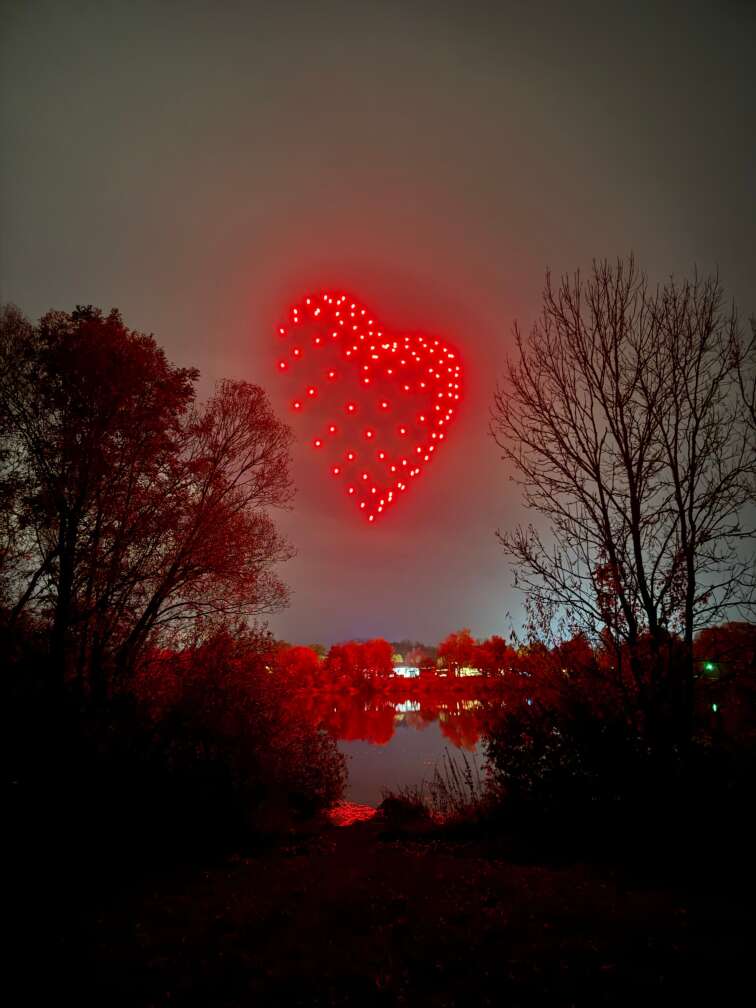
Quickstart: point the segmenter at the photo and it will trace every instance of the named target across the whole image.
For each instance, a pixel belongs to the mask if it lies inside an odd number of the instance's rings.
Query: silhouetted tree
[[[575,628],[585,628],[593,637],[608,626],[619,652],[627,644],[631,657],[645,632],[657,653],[678,630],[687,646],[687,708],[691,704],[692,642],[696,629],[753,602],[753,576],[741,542],[753,534],[741,520],[753,484],[754,462],[739,374],[745,354],[734,310],[727,309],[718,278],[668,283],[653,290],[632,259],[614,264],[595,263],[590,277],[564,277],[556,289],[547,275],[542,314],[526,339],[515,326],[519,359],[508,363],[506,384],[496,392],[491,431],[522,486],[527,506],[547,519],[551,542],[533,525],[498,535],[516,570],[516,582],[537,604],[566,611]]]
[[[58,683],[72,676],[104,691],[108,674],[128,675],[145,643],[168,633],[187,639],[209,624],[255,616],[282,605],[287,592],[270,568],[290,554],[267,513],[268,507],[285,505],[290,497],[289,459],[290,431],[273,414],[262,388],[243,382],[222,382],[205,405],[195,404],[196,370],[172,366],[152,337],[127,329],[116,310],[107,315],[89,306],[69,313],[51,311],[35,327],[13,308],[6,308],[0,320],[0,459],[4,513],[2,525],[2,591],[12,621],[29,612],[50,622],[54,673]]]
[[[742,398],[750,424],[752,437],[756,437],[756,317],[752,317],[750,321],[751,335],[749,341],[738,347],[737,364],[738,378]],[[756,452],[756,441],[752,441],[751,445],[752,451]]]

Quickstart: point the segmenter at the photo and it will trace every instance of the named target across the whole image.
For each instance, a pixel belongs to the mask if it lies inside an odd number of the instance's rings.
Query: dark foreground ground
[[[526,851],[504,854],[500,842],[397,832],[379,818],[345,827],[333,826],[295,838],[284,847],[148,874],[125,870],[113,880],[79,890],[73,878],[63,906],[49,913],[37,902],[23,928],[29,955],[16,1003],[118,1006],[391,1005],[423,1006],[640,1004],[751,1004],[754,961],[752,883],[725,858],[678,868],[665,866],[662,882],[651,864],[635,869],[583,863],[534,863]]]

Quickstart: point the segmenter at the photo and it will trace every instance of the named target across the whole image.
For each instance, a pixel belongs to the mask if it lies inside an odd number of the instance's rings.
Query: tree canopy
[[[126,328],[118,312],[80,306],[72,313],[50,312],[35,326],[11,306],[0,317],[0,492],[4,504],[0,549],[2,601],[12,621],[30,617],[50,623],[55,675],[90,679],[101,686],[107,670],[127,675],[148,639],[194,635],[207,624],[259,616],[284,604],[287,591],[272,568],[292,553],[270,519],[269,508],[285,506],[293,493],[289,473],[290,431],[273,413],[263,389],[243,381],[222,381],[204,405],[196,402],[197,370],[172,366],[153,337]]]

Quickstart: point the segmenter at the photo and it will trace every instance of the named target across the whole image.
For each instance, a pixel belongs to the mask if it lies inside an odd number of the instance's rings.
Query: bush
[[[487,815],[490,796],[490,791],[476,766],[463,751],[454,756],[446,748],[441,760],[434,768],[432,777],[419,785],[400,788],[394,790],[384,789],[382,802],[380,808],[387,818],[397,821],[403,819],[428,819],[442,825],[469,824]]]
[[[296,700],[293,687],[268,671],[269,640],[255,635],[235,636],[222,632],[201,647],[183,652],[154,655],[145,662],[135,689],[166,749],[171,764],[192,762],[200,751],[208,759],[222,763],[245,820],[256,825],[259,810],[273,806],[306,816],[329,806],[341,797],[345,776],[344,762],[332,738],[306,718]]]
[[[562,668],[564,655],[543,655],[523,668],[524,674],[510,686],[504,705],[488,716],[484,746],[488,761],[491,798],[503,820],[520,828],[601,841],[610,837],[651,847],[686,832],[702,842],[705,835],[726,832],[748,806],[755,765],[754,736],[744,731],[737,736],[713,731],[705,716],[711,711],[700,703],[690,738],[681,740],[677,710],[662,697],[651,709],[615,677],[611,668],[594,659]],[[677,671],[671,666],[666,674],[673,685]],[[699,694],[705,684],[697,683]]]
[[[104,702],[93,703],[82,691],[72,688],[56,695],[43,688],[46,656],[43,640],[20,656],[13,667],[15,687],[10,724],[12,800],[19,850],[52,848],[62,857],[90,863],[125,856],[136,859],[231,848],[263,833],[274,832],[331,805],[342,795],[345,765],[333,739],[298,714],[285,688],[274,681],[265,668],[264,638],[220,633],[205,645],[185,651],[154,653],[145,660],[134,682]]]
[[[561,709],[529,697],[531,702],[509,704],[489,730],[485,744],[494,785],[502,800],[519,806],[530,805],[546,812],[566,808],[574,810],[581,807],[627,800],[643,791],[649,771],[649,754],[640,738],[631,731],[623,717],[597,717],[587,705],[574,702]]]

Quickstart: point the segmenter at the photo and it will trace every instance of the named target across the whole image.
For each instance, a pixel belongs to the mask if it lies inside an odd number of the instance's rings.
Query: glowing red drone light
[[[422,467],[438,456],[435,451],[445,436],[444,431],[454,418],[454,406],[460,400],[462,371],[456,352],[443,341],[420,334],[392,331],[380,324],[372,313],[344,293],[322,291],[309,294],[290,309],[287,320],[297,334],[297,343],[277,364],[278,372],[298,384],[292,389],[291,409],[313,416],[312,446],[328,456],[331,475],[347,477],[346,495],[352,497],[371,524],[386,513],[407,488],[406,476],[416,480]],[[345,447],[339,427],[328,417],[339,413],[344,420],[343,434],[351,440],[360,436],[376,445],[373,455],[359,463],[356,450]],[[286,324],[278,327],[278,338],[291,338]],[[302,350],[303,340],[309,349],[306,355]],[[410,468],[407,456],[415,460]],[[318,385],[325,375],[327,383]]]

